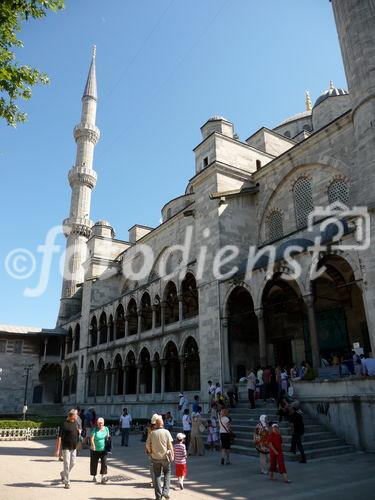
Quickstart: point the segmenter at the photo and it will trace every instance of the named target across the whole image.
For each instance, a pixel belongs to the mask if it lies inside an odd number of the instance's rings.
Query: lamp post
[[[25,391],[24,394],[23,413],[23,420],[27,419],[26,418],[27,406],[27,393],[28,387],[29,373],[31,369],[32,369],[34,365],[32,364],[25,366],[24,370],[26,371]]]

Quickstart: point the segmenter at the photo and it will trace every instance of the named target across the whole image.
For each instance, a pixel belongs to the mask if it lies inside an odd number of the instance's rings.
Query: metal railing
[[[59,428],[57,427],[44,427],[36,428],[30,427],[32,428],[8,428],[0,429],[0,441],[24,440],[37,439],[53,439],[57,437]]]

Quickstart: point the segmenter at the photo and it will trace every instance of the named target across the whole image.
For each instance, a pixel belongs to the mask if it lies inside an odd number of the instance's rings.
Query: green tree
[[[21,23],[31,18],[35,19],[44,18],[49,10],[56,11],[64,7],[64,0],[0,0],[0,118],[4,118],[9,125],[14,126],[19,122],[24,122],[28,116],[20,110],[17,104],[18,99],[28,100],[31,96],[31,87],[37,83],[48,84],[49,80],[46,74],[40,72],[36,69],[26,65],[19,65],[16,60],[15,49],[23,46],[22,41],[17,38],[17,33],[21,31]]]

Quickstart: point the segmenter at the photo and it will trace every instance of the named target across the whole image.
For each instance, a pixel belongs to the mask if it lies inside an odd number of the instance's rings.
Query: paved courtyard
[[[174,490],[176,484],[174,478],[172,484],[171,499],[199,499],[203,500],[222,499],[240,500],[251,499],[273,500],[277,498],[292,500],[321,498],[325,500],[332,499],[351,500],[360,494],[372,499],[375,489],[375,455],[361,453],[345,456],[339,456],[334,459],[323,459],[303,465],[297,463],[287,464],[292,484],[284,484],[280,479],[272,482],[258,473],[257,460],[250,457],[234,455],[232,466],[220,466],[218,453],[207,453],[205,457],[192,457],[189,462],[189,478],[184,491]],[[71,490],[65,490],[58,480],[61,465],[53,455],[53,441],[9,442],[0,442],[0,500],[54,500],[74,498],[78,500],[153,499],[154,495],[149,485],[147,462],[139,436],[133,436],[130,448],[119,448],[116,437],[114,452],[109,462],[110,482],[106,485],[92,483],[89,474],[89,451],[84,449],[72,473]]]

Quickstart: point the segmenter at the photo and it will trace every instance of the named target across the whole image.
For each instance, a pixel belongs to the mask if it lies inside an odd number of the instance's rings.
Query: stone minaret
[[[91,191],[96,185],[97,175],[93,168],[93,160],[94,148],[99,139],[100,133],[95,124],[96,117],[97,99],[96,69],[95,65],[96,49],[94,45],[91,64],[82,98],[82,110],[80,123],[74,127],[74,136],[77,146],[77,150],[75,164],[69,172],[68,177],[72,191],[69,217],[63,221],[64,233],[67,238],[67,242],[61,300],[58,321],[59,325],[81,310],[81,296],[78,285],[84,282],[84,271],[83,264],[86,259],[87,243],[93,223],[90,219]]]
[[[361,173],[354,181],[355,194],[361,201],[361,205],[368,205],[374,202],[374,185],[371,181],[375,174],[375,0],[332,0],[333,8],[349,91],[353,116],[354,133],[356,142],[355,161],[357,170]],[[354,171],[352,177],[356,177]]]

